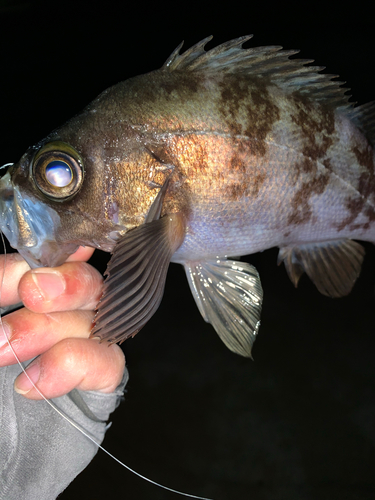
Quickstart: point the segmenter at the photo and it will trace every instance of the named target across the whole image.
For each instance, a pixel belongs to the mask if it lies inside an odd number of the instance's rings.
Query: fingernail
[[[63,277],[59,272],[53,271],[48,272],[46,269],[36,269],[32,271],[32,276],[34,281],[43,297],[47,300],[51,300],[56,298],[62,294],[65,290],[65,281]]]
[[[0,324],[0,348],[8,344],[7,338],[8,339],[10,340],[12,333],[12,331],[9,325],[4,321],[2,321],[2,327]]]
[[[14,386],[15,391],[20,394],[23,395],[29,392],[39,380],[40,372],[40,366],[38,361],[33,361],[30,365],[26,370],[28,377],[23,373],[19,375],[15,381]]]

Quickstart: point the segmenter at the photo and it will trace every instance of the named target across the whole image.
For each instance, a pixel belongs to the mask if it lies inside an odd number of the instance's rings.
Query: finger
[[[100,273],[90,265],[84,262],[68,262],[57,268],[40,268],[29,271],[21,278],[18,289],[20,297],[27,308],[35,312],[41,313],[57,311],[66,311],[76,309],[94,309],[100,299],[102,292],[102,283],[103,279]]]
[[[121,381],[125,364],[125,360],[122,350],[116,345],[101,344],[93,339],[78,339],[70,338],[62,341],[32,362],[26,370],[30,378],[46,398],[52,398],[62,396],[75,388],[83,390],[92,390],[104,392],[113,392]],[[15,391],[30,399],[42,399],[40,395],[23,372],[15,381]]]
[[[19,253],[11,253],[13,254],[1,255],[0,258],[0,285],[2,282],[0,301],[0,307],[2,307],[17,303],[21,300],[18,291],[18,286],[21,278],[30,268],[26,262]]]
[[[0,290],[0,307],[4,307],[10,305],[15,304],[21,300],[18,291],[18,286],[21,278],[26,272],[30,270],[30,267],[19,253],[13,253],[0,256],[0,285],[2,282],[2,286]],[[95,249],[88,247],[81,247],[67,259],[71,262],[76,261],[87,261],[92,255]]]
[[[95,250],[94,248],[80,246],[76,252],[72,254],[68,257],[67,262],[80,261],[87,261],[91,257]]]
[[[11,340],[12,347],[20,361],[27,361],[44,352],[60,341],[68,337],[83,338],[88,338],[92,327],[92,323],[94,316],[94,311],[75,311],[40,314],[34,313],[27,309],[23,308],[6,316],[2,321],[5,333],[0,329],[0,366],[14,365],[17,361],[12,350],[7,341],[5,335]]]

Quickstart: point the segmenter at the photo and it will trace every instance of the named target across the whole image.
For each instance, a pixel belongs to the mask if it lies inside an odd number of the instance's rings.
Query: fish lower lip
[[[64,263],[69,256],[77,250],[79,245],[74,243],[61,245],[54,241],[47,241],[37,248],[20,248],[19,252],[27,262],[31,268],[42,267],[57,267]]]

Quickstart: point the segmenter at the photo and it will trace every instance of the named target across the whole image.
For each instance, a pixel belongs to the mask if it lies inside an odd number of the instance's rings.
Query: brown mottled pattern
[[[254,160],[251,160],[251,147],[243,140],[209,134],[197,135],[189,134],[171,138],[168,153],[176,166],[176,173],[179,177],[179,181],[183,186],[179,185],[179,192],[176,188],[175,173],[172,177],[171,184],[175,202],[181,205],[181,199],[182,193],[189,194],[190,202],[194,203],[196,199],[203,200],[214,199],[218,203],[226,203],[239,200],[246,197],[257,197],[263,184],[267,177],[266,168],[254,165]],[[170,210],[176,211],[169,201],[168,205]]]
[[[252,167],[252,162],[250,159],[253,153],[253,149],[251,141],[236,139],[232,139],[232,155],[229,162],[225,167],[224,170],[234,181],[227,184],[223,190],[224,195],[228,197],[232,201],[238,201],[244,197],[257,197],[262,186],[267,177],[266,170]]]
[[[88,218],[87,229],[80,224],[84,242],[118,230],[116,220],[126,228],[141,224],[165,179],[172,172],[163,206],[162,215],[182,210],[191,220],[186,239],[190,241],[187,256],[195,255],[195,246],[201,245],[198,255],[211,255],[216,249],[219,236],[223,248],[245,254],[289,242],[308,241],[322,230],[325,238],[337,237],[340,230],[347,237],[350,228],[356,229],[359,220],[364,230],[374,219],[375,176],[371,148],[366,149],[351,123],[340,118],[333,108],[314,102],[305,94],[293,92],[265,76],[250,72],[227,73],[219,71],[167,71],[159,70],[123,82],[107,90],[85,110],[52,134],[75,147],[84,159],[86,173],[85,181],[78,196],[55,209],[62,214],[62,230],[74,240],[83,213]],[[299,90],[308,92],[311,81]],[[54,201],[42,199],[43,203],[55,206]]]
[[[267,149],[265,142],[267,135],[271,132],[273,124],[279,119],[279,110],[268,90],[268,85],[265,79],[259,80],[255,78],[251,79],[238,77],[235,78],[231,75],[226,75],[219,84],[221,92],[219,110],[226,125],[233,136],[240,135],[246,136],[250,139],[251,153],[254,155],[265,156]]]
[[[358,184],[358,189],[359,193],[367,199],[370,195],[375,193],[375,177],[374,172],[370,173],[368,172],[364,172],[360,174]]]
[[[247,197],[257,197],[262,186],[267,177],[266,173],[263,171],[255,173],[251,176],[250,180],[248,179],[242,182],[234,182],[226,186],[224,190],[224,195],[231,201],[238,201],[242,198]]]
[[[293,93],[292,100],[294,112],[290,115],[291,123],[297,125],[299,150],[303,157],[295,163],[296,181],[301,183],[294,195],[290,200],[292,211],[288,218],[288,222],[293,225],[304,224],[312,220],[313,212],[309,202],[311,196],[323,193],[328,185],[332,169],[329,158],[325,158],[329,149],[335,142],[335,128],[334,111],[323,106],[319,106],[299,94]]]
[[[365,150],[360,150],[358,146],[356,144],[352,149],[352,150],[356,157],[359,164],[360,165],[364,167],[371,175],[374,175],[374,153],[372,147],[368,144]]]
[[[352,150],[356,157],[360,166],[362,166],[364,169],[359,177],[358,188],[359,193],[367,199],[368,199],[371,194],[374,195],[375,193],[375,176],[374,153],[372,148],[369,144],[365,149],[360,150],[358,146],[354,146]]]
[[[365,204],[365,200],[361,198],[357,198],[353,199],[349,198],[346,204],[346,208],[351,214],[345,218],[341,223],[337,224],[337,230],[342,231],[346,227],[352,224],[359,214],[363,209]],[[366,229],[368,226],[368,222],[364,228]],[[356,224],[358,230],[360,225]]]
[[[359,195],[355,197],[351,196],[347,199],[345,207],[349,213],[337,226],[338,232],[348,227],[353,231],[361,229],[365,230],[369,229],[371,222],[375,221],[375,210],[373,205],[375,193],[375,175],[374,154],[372,146],[364,140],[360,143],[356,143],[350,148],[359,165],[358,174],[358,183],[357,187]],[[354,223],[360,213],[367,217],[368,221],[360,223]]]
[[[313,213],[309,201],[312,195],[322,194],[328,184],[330,177],[330,172],[319,172],[318,169],[317,162],[308,157],[304,157],[298,162],[294,166],[297,177],[297,181],[301,183],[294,195],[290,200],[292,211],[288,218],[288,223],[295,225],[306,223],[312,219]],[[299,177],[303,179],[302,182],[298,181]]]
[[[298,177],[304,175],[315,176],[317,172],[317,163],[310,158],[308,157],[303,157],[301,160],[295,163],[294,167]]]
[[[170,80],[163,79],[160,83],[159,90],[165,91],[167,95],[171,95],[173,93],[177,93],[179,97],[187,97],[195,94],[201,90],[202,80],[200,76],[195,75],[191,73],[187,74],[184,72],[176,72],[178,79],[168,79]]]
[[[375,210],[372,206],[368,205],[367,205],[364,210],[364,214],[369,218],[369,221],[374,222],[375,220]]]
[[[322,163],[324,166],[328,171],[332,171],[333,170],[331,162],[332,161],[328,158],[327,158],[323,160],[322,159]]]
[[[313,213],[311,207],[308,202],[312,195],[318,195],[323,193],[329,181],[330,177],[329,173],[322,173],[309,182],[303,182],[300,188],[296,192],[291,201],[291,205],[293,210],[288,219],[289,224],[300,224],[305,223],[311,220],[313,216]]]
[[[337,230],[340,231],[349,226],[350,230],[352,231],[360,229],[369,229],[370,223],[375,221],[375,210],[372,206],[367,204],[365,199],[359,197],[354,199],[350,198],[347,200],[346,207],[350,213],[341,223],[337,224]],[[360,213],[362,213],[368,218],[367,222],[360,224],[354,222]]]
[[[291,116],[292,121],[298,126],[302,134],[303,140],[302,153],[307,157],[316,160],[323,158],[333,142],[333,134],[335,130],[334,113],[333,109],[315,105],[307,99],[295,93],[293,101],[296,107],[296,113]]]
[[[262,186],[267,177],[266,171],[261,171],[255,173],[249,178],[241,182],[234,182],[226,186],[224,190],[224,196],[230,201],[239,201],[245,197],[250,197],[255,198],[257,197]]]

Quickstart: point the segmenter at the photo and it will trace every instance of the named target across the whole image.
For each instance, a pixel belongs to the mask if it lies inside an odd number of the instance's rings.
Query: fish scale
[[[211,323],[224,343],[234,352],[248,357],[259,329],[263,294],[258,273],[252,265],[227,258],[232,255],[246,255],[275,246],[280,248],[278,263],[284,262],[290,279],[296,286],[302,273],[306,272],[321,293],[335,297],[349,293],[360,271],[365,250],[354,239],[375,242],[374,222],[375,178],[373,143],[375,104],[355,108],[341,82],[307,60],[292,58],[297,52],[276,46],[243,49],[241,45],[252,37],[245,36],[206,51],[207,38],[181,54],[179,46],[160,69],[122,82],[106,90],[78,115],[27,151],[0,181],[1,230],[33,267],[60,265],[80,244],[101,248],[112,253],[92,335],[108,342],[120,342],[135,335],[148,321],[161,302],[169,261],[184,265],[191,290],[204,319]],[[59,170],[62,164],[71,182],[62,180]]]

